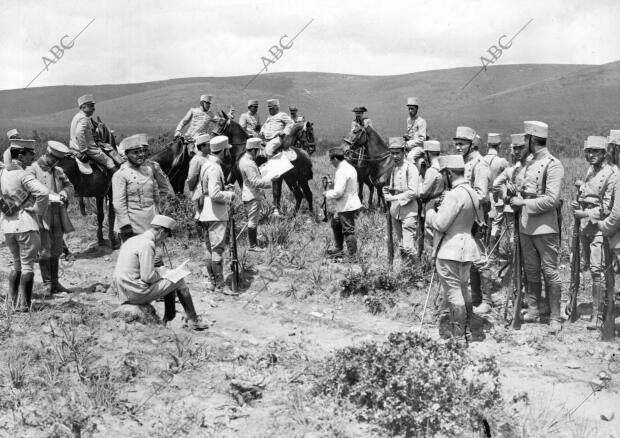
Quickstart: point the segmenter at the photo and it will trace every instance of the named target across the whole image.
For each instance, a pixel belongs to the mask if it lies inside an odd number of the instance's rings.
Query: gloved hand
[[[131,225],[129,224],[120,228],[119,233],[123,241],[135,235]]]

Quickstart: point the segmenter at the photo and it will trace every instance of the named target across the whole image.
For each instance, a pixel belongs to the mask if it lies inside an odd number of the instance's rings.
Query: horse
[[[293,168],[277,179],[272,182],[272,186],[275,217],[280,215],[282,181],[284,180],[295,197],[294,215],[299,211],[303,197],[305,197],[310,211],[314,214],[312,192],[307,182],[313,177],[311,157],[305,150],[314,147],[313,123],[307,121],[294,124],[289,134],[285,136],[283,143],[285,148],[289,148],[296,152],[298,158],[292,162]],[[217,135],[224,135],[228,137],[231,145],[230,158],[223,163],[223,169],[228,182],[232,184],[236,182],[242,187],[243,181],[238,165],[241,157],[245,151],[246,140],[250,137],[247,133],[238,123],[231,119],[222,111],[222,117],[218,123]],[[260,155],[257,159],[257,166],[267,161],[266,157]]]
[[[86,175],[81,173],[76,162],[74,157],[66,157],[58,162],[57,166],[62,168],[74,187],[76,194],[79,198],[80,208],[84,216],[85,212],[83,197],[96,197],[97,219],[97,238],[99,246],[104,246],[105,242],[103,236],[103,222],[105,217],[104,204],[107,197],[108,207],[108,238],[113,249],[119,248],[120,244],[114,232],[114,226],[115,214],[112,201],[112,193],[111,180],[106,171],[101,169],[96,165],[92,165],[93,174]],[[116,144],[114,136],[104,123],[98,118],[96,123],[95,134],[98,140],[110,144],[116,151]]]
[[[184,187],[188,174],[191,155],[188,148],[188,141],[182,137],[178,137],[154,154],[149,157],[149,159],[158,163],[163,171],[168,177],[175,194],[180,195],[184,194]]]
[[[369,188],[370,193],[369,200],[369,208],[371,207],[373,195],[373,188],[377,188],[378,202],[384,209],[387,208],[383,195],[382,188],[389,183],[389,176],[394,165],[394,163],[386,143],[372,127],[365,127],[357,132],[350,141],[345,141],[342,146],[345,151],[345,157],[348,162],[356,168],[358,179],[358,193],[361,201],[363,198],[363,189],[365,183]]]

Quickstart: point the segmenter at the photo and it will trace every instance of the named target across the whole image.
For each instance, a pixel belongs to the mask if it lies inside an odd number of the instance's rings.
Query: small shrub
[[[394,435],[421,436],[440,434],[451,436],[462,436],[468,432],[483,432],[482,414],[501,401],[499,382],[499,369],[493,357],[475,361],[470,357],[464,347],[452,340],[440,343],[422,335],[409,333],[392,333],[386,342],[379,344],[372,342],[339,350],[325,362],[315,392],[334,397],[344,410],[354,405],[356,415],[359,420],[375,423]]]
[[[371,314],[377,314],[395,305],[397,301],[396,293],[401,283],[398,278],[398,274],[391,272],[377,272],[373,271],[359,272],[350,271],[346,277],[340,282],[341,290],[341,296],[346,297],[353,295],[364,295],[364,303]]]

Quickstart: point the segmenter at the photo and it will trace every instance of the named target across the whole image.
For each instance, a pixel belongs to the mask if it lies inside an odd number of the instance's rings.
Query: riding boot
[[[471,322],[473,315],[474,311],[472,303],[467,303],[466,301],[465,306],[465,318],[464,333],[465,341],[468,343],[473,341],[473,335],[471,329]]]
[[[604,286],[600,279],[594,280],[593,278],[592,291],[592,311],[587,328],[589,330],[595,330],[600,327],[599,320],[599,312],[601,308],[601,301],[602,291],[604,290]]]
[[[543,297],[541,291],[541,296],[539,299],[539,313],[541,317],[549,317],[550,313],[550,299],[549,286],[545,280],[545,294]]]
[[[34,281],[34,272],[27,272],[22,274],[20,280],[20,291],[18,299],[17,306],[15,310],[17,312],[27,312],[30,310],[32,297],[32,292]]]
[[[213,268],[213,263],[211,260],[207,261],[207,271],[209,279],[209,283],[208,289],[210,292],[214,292],[216,288],[216,280]]]
[[[492,299],[492,287],[493,287],[491,279],[486,275],[479,274],[480,283],[481,303],[473,309],[474,313],[481,315],[482,314],[486,314],[491,312],[493,304]]]
[[[71,292],[71,291],[59,283],[59,257],[54,257],[50,258],[51,276],[52,289],[52,293],[56,293]]]
[[[217,262],[212,262],[212,267],[214,275],[215,281],[215,288],[214,292],[221,293],[225,295],[236,296],[239,294],[234,292],[226,285],[224,280],[223,269],[223,264],[222,260]]]
[[[189,329],[198,331],[207,329],[209,325],[201,320],[198,316],[195,309],[191,295],[188,289],[177,289],[177,295],[181,304],[185,311],[188,325]],[[174,298],[174,293],[171,294]]]
[[[342,232],[342,228],[338,219],[332,219],[331,226],[333,233],[335,245],[335,250],[328,250],[328,255],[338,253],[342,253],[344,244],[344,236]]]
[[[53,294],[53,290],[51,270],[51,258],[39,258],[39,264],[43,285],[42,296],[47,297],[51,296]]]
[[[548,330],[549,334],[557,334],[562,328],[562,319],[560,314],[561,302],[561,284],[553,284],[549,286],[549,296],[551,313],[550,316],[550,326]]]
[[[21,276],[21,271],[17,271],[11,270],[8,280],[9,280],[8,301],[12,307],[15,307],[16,305],[19,292],[19,288]]]
[[[264,250],[265,249],[259,247],[258,244],[257,233],[257,229],[253,227],[252,228],[248,227],[248,237],[250,246],[249,247],[249,251],[258,252],[263,252]]]
[[[473,306],[478,306],[482,303],[483,299],[482,293],[481,284],[480,272],[476,266],[472,265],[470,269],[470,278],[471,294],[472,302]]]
[[[175,304],[176,296],[176,291],[173,291],[164,296],[164,313],[163,322],[165,326],[167,323],[175,318],[176,314]]]
[[[523,316],[523,322],[540,322],[540,316],[538,304],[539,303],[542,287],[542,283],[538,282],[536,283],[532,282],[528,282],[528,286],[526,289],[526,300],[528,304],[527,312]]]

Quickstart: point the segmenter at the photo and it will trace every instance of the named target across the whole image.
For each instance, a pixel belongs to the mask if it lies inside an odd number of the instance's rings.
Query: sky
[[[600,0],[586,2],[571,0],[496,0],[436,1],[418,0],[396,1],[326,1],[320,0],[253,2],[237,0],[214,1],[182,0],[170,1],[154,0],[56,1],[4,0],[0,3],[0,57],[3,61],[0,71],[0,89],[24,88],[40,73],[30,86],[133,83],[187,77],[254,75],[264,67],[263,58],[275,59],[268,51],[281,40],[285,44],[309,22],[307,27],[276,61],[267,65],[267,72],[314,71],[366,75],[390,75],[467,66],[481,66],[481,57],[492,58],[487,51],[504,34],[503,45],[526,24],[530,23],[495,61],[495,65],[528,63],[601,64],[620,60],[620,2]],[[54,46],[67,45],[82,30],[72,46],[57,58],[48,51]]]

